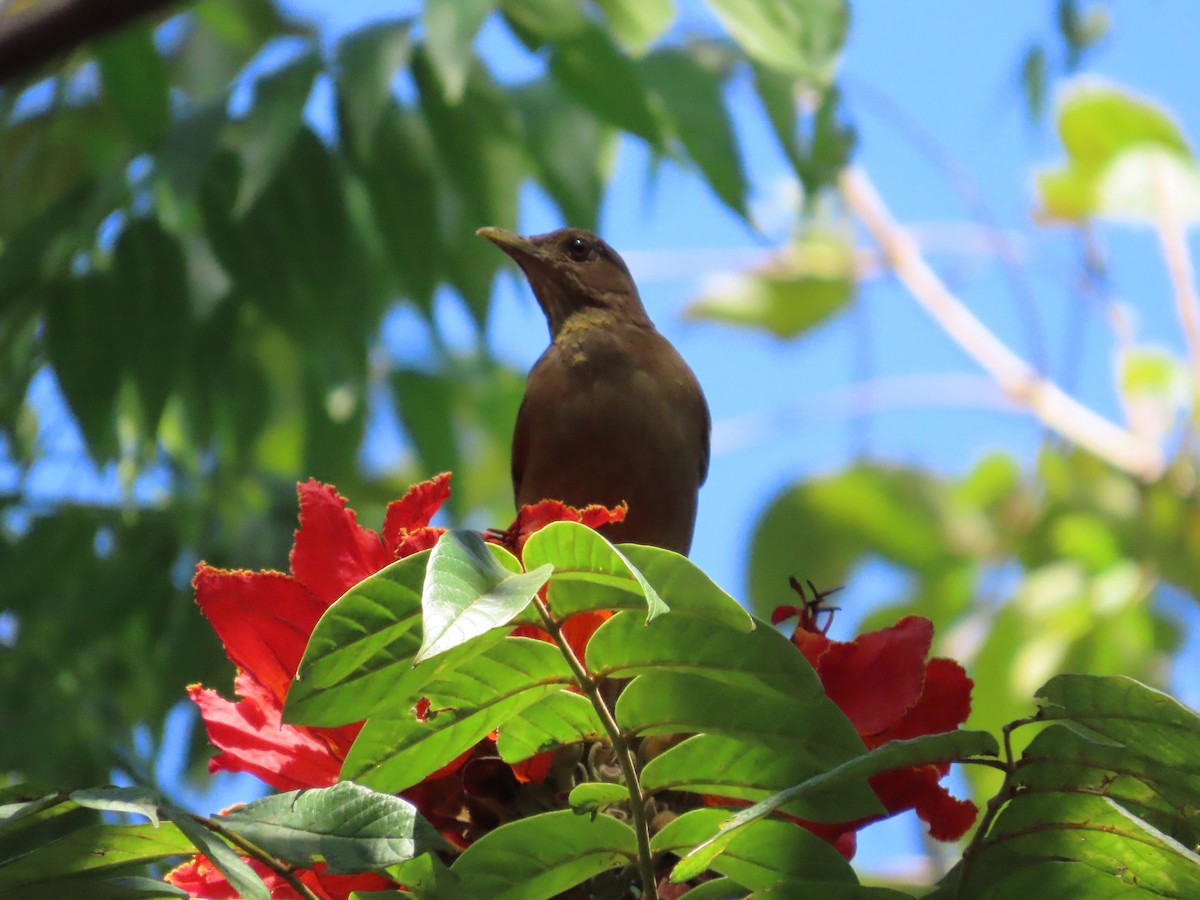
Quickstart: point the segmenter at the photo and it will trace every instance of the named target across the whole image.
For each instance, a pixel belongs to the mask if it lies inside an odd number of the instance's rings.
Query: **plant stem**
[[[1156,167],[1155,187],[1158,214],[1155,218],[1155,225],[1174,292],[1176,309],[1186,343],[1193,380],[1200,386],[1200,299],[1195,286],[1194,269],[1187,241],[1186,227],[1181,217],[1177,204],[1164,180],[1160,167]]]
[[[912,238],[894,219],[866,173],[856,168],[844,170],[838,181],[847,208],[858,218],[882,249],[896,277],[949,337],[995,378],[1008,395],[1026,407],[1050,428],[1114,466],[1150,482],[1161,477],[1167,461],[1161,447],[1113,423],[1065,393],[1057,384],[1043,377],[999,339],[946,286],[923,257]]]
[[[657,888],[653,858],[650,847],[649,823],[645,815],[646,799],[641,787],[632,749],[622,732],[613,714],[601,695],[598,682],[592,678],[562,634],[562,622],[554,617],[545,601],[535,596],[535,603],[546,630],[551,634],[571,669],[579,686],[592,704],[610,740],[625,779],[631,802],[630,813],[638,847],[638,865],[642,888],[642,897],[648,900],[657,900]]]
[[[243,853],[261,863],[284,880],[304,900],[320,900],[320,898],[295,875],[291,865],[271,855],[236,833],[226,828],[214,818],[196,815],[190,817],[199,824],[222,837]]]

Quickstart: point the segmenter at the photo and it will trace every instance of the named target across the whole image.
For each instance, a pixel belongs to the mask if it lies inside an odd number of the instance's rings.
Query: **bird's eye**
[[[576,236],[567,241],[566,247],[566,251],[572,260],[581,262],[588,258],[591,248],[590,244],[583,238]]]

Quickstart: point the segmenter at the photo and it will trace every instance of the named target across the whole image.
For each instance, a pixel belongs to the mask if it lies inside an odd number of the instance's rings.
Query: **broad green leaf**
[[[360,782],[381,791],[399,792],[418,782],[450,761],[527,707],[560,691],[574,680],[557,647],[538,640],[507,637],[455,668],[424,684],[423,691],[431,706],[424,722],[412,714],[392,718],[376,715],[365,724],[342,766],[342,778]]]
[[[286,699],[285,721],[314,725],[337,726],[379,714],[394,716],[408,713],[423,694],[423,686],[504,637],[499,631],[444,654],[414,669],[413,660],[420,645],[421,595],[429,553],[425,552],[401,559],[356,585],[326,611],[314,630]]]
[[[74,877],[101,878],[152,862],[192,854],[194,845],[173,825],[163,824],[157,827],[150,825],[129,826],[109,825],[95,825],[82,828],[20,856],[0,863],[0,895],[13,897],[30,896],[34,887]],[[39,888],[46,897],[52,888]]]
[[[845,0],[709,0],[709,4],[728,30],[750,56],[771,67],[819,87],[824,87],[832,81],[839,56],[848,31],[849,11]]]
[[[826,896],[817,892],[817,884],[856,884],[857,880],[848,862],[828,843],[796,824],[781,820],[759,820],[736,837],[712,865],[712,869],[755,891],[765,890],[784,882],[812,883],[813,896]],[[669,852],[683,856],[717,828],[728,813],[718,809],[699,809],[685,813],[667,825],[652,838],[651,847],[655,853]],[[682,881],[678,865],[672,875],[672,881]]]
[[[288,153],[303,124],[302,114],[321,64],[316,50],[308,50],[279,69],[260,78],[255,83],[253,107],[247,116],[236,123],[237,139],[234,144],[241,160],[242,178],[233,210],[234,217],[242,217],[256,201]]]
[[[763,268],[714,281],[710,289],[689,305],[686,314],[689,318],[715,321],[762,330],[784,339],[792,339],[814,328],[848,307],[854,296],[857,284],[852,246],[844,238],[833,235],[811,235],[787,250],[785,255]]]
[[[736,631],[698,617],[673,614],[661,617],[647,624],[637,611],[626,611],[617,614],[602,625],[589,641],[586,657],[589,672],[605,677],[628,678],[638,674],[673,672],[699,675],[749,690],[772,691],[810,702],[825,696],[811,665],[789,640],[764,622],[751,632]]]
[[[166,66],[155,48],[152,31],[147,25],[136,23],[124,28],[98,45],[96,52],[103,92],[116,108],[131,136],[142,145],[153,146],[165,133],[170,122],[169,88]]]
[[[190,326],[190,303],[184,256],[176,240],[163,229],[156,220],[139,219],[130,223],[121,234],[115,247],[110,275],[113,292],[128,348],[126,358],[141,399],[147,437],[154,437],[169,395],[176,384],[186,357]]]
[[[554,570],[548,594],[551,609],[561,620],[581,611],[610,608],[631,608],[646,609],[648,622],[667,611],[668,607],[645,578],[619,550],[594,530],[580,523],[562,521],[551,523],[533,534],[524,546],[523,559],[526,568],[535,569],[550,563]]]
[[[473,45],[476,35],[485,20],[498,5],[499,0],[430,0],[425,5],[423,16],[425,32],[425,44],[442,82],[447,103],[454,105],[462,99],[469,71],[474,59]]]
[[[495,900],[538,900],[555,897],[572,887],[607,870],[631,864],[637,858],[636,840],[631,827],[608,816],[580,816],[568,809],[520,819],[501,826],[477,840],[452,864],[451,869],[468,889]]]
[[[69,812],[77,808],[76,804],[70,801],[68,795],[59,791],[51,791],[43,786],[35,784],[18,784],[0,789],[0,836],[38,823],[46,819]]]
[[[578,814],[587,814],[594,815],[602,812],[607,807],[615,804],[628,803],[630,799],[629,791],[625,786],[613,783],[587,782],[576,785],[572,790],[568,798],[568,803],[571,810]]]
[[[588,109],[601,121],[642,138],[656,150],[663,147],[662,123],[633,62],[616,47],[608,33],[597,24],[589,24],[585,29],[554,44],[550,58],[550,71],[556,81],[582,105]]]
[[[804,166],[799,148],[799,122],[797,80],[774,68],[757,62],[752,64],[755,88],[779,145],[795,171],[799,173]]]
[[[270,796],[236,808],[220,817],[221,824],[272,855],[306,867],[323,860],[334,874],[379,870],[445,846],[440,833],[421,817],[414,806],[402,798],[376,792],[350,782],[341,782],[329,788],[295,791]]]
[[[690,889],[684,896],[688,900],[738,900],[749,897],[749,891],[730,878],[720,877],[702,883]]]
[[[165,179],[180,199],[191,200],[200,187],[227,124],[226,98],[222,96],[219,101],[187,111],[173,121],[163,140],[163,147],[156,159],[155,174]]]
[[[704,571],[686,557],[673,551],[648,545],[622,544],[617,548],[677,615],[698,617],[717,625],[748,633],[755,629],[755,620],[731,596],[714,583]]]
[[[564,691],[549,696],[508,720],[500,729],[497,741],[497,751],[506,762],[513,763],[527,759],[536,754],[559,746],[596,739],[605,732],[591,701],[575,692]]]
[[[512,100],[522,119],[525,151],[530,155],[538,179],[558,206],[564,220],[580,227],[595,230],[610,152],[614,144],[611,129],[604,128],[583,106],[569,99],[552,80],[543,79],[517,89],[512,93]]]
[[[448,373],[429,374],[411,369],[401,369],[390,374],[398,414],[407,436],[420,459],[422,469],[427,472],[450,471],[459,473],[462,469],[454,411],[454,395],[458,386]]]
[[[370,147],[382,114],[392,97],[392,83],[397,73],[408,61],[411,50],[411,24],[405,19],[373,23],[349,34],[339,41],[335,55],[338,98],[344,118],[343,128],[353,146],[364,150]]]
[[[173,807],[164,807],[161,812],[208,858],[244,900],[270,900],[270,891],[252,867],[224,839],[191,818],[189,813]]]
[[[582,5],[571,0],[502,0],[501,7],[507,21],[522,42],[531,50],[537,50],[549,43],[559,42],[579,34],[590,26],[591,20]]]
[[[381,900],[385,897],[401,900],[405,897],[415,897],[419,900],[475,900],[475,895],[467,893],[460,881],[436,853],[428,852],[409,860],[390,873],[406,889],[406,893],[358,892],[354,895],[362,900]]]
[[[807,781],[837,768],[848,757],[843,747],[818,743],[801,744],[787,738],[752,738],[719,734],[700,734],[691,737],[649,761],[644,768],[641,781],[643,788],[649,791],[684,791],[753,802],[758,802],[779,791]],[[883,813],[880,802],[865,780],[859,782],[843,784],[834,789],[800,794],[790,799],[782,809],[787,814],[818,822],[840,822]]]
[[[675,0],[597,0],[597,4],[604,13],[616,38],[632,53],[638,54],[643,52],[667,31],[676,16]]]
[[[1057,129],[1068,159],[1063,166],[1038,172],[1036,182],[1043,216],[1076,221],[1098,214],[1112,214],[1136,219],[1165,202],[1179,205],[1178,214],[1185,219],[1200,216],[1200,179],[1194,155],[1182,132],[1165,110],[1117,85],[1081,78],[1064,91],[1056,113]]]
[[[746,218],[748,186],[736,137],[724,100],[724,61],[712,46],[697,43],[684,48],[669,48],[656,51],[638,63],[638,71],[647,87],[661,99],[674,132],[717,196],[739,216]]]
[[[776,794],[729,818],[713,837],[700,844],[683,859],[672,875],[674,880],[685,881],[697,876],[711,866],[715,858],[728,848],[739,832],[802,796],[822,793],[856,783],[883,772],[977,756],[999,756],[999,746],[993,736],[986,732],[955,731],[946,733],[925,735],[907,740],[889,742],[857,758]]]
[[[71,792],[70,799],[80,806],[107,812],[130,813],[141,815],[149,819],[152,825],[157,827],[159,823],[159,806],[162,800],[157,793],[149,788],[138,786],[82,789]]]
[[[429,556],[422,596],[423,641],[413,661],[415,665],[464,643],[495,628],[509,623],[526,608],[551,576],[553,566],[543,565],[526,573],[519,571],[519,563],[503,548],[485,543],[475,531],[451,530],[442,535]],[[509,565],[502,565],[497,558],[501,554],[508,558]]]

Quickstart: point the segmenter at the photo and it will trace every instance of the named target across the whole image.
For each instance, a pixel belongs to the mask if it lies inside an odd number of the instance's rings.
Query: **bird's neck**
[[[552,342],[563,340],[572,341],[595,330],[607,331],[634,328],[654,330],[654,326],[639,299],[635,297],[622,299],[622,304],[615,306],[581,306],[565,311],[563,315],[548,317]]]

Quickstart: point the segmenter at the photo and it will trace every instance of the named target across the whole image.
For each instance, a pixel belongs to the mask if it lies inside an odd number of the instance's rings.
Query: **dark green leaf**
[[[336,50],[336,65],[338,97],[344,114],[343,132],[353,147],[364,149],[371,147],[381,115],[392,99],[392,84],[397,72],[407,64],[411,51],[411,24],[404,20],[373,23],[342,38]]]
[[[637,854],[635,835],[628,825],[604,815],[590,817],[563,810],[525,818],[503,825],[474,842],[450,867],[467,888],[494,900],[539,900],[558,896],[570,888],[607,870],[632,863]]]
[[[645,608],[648,622],[669,610],[653,587],[622,553],[594,530],[580,523],[560,521],[551,523],[533,534],[523,549],[523,562],[528,569],[550,564],[555,568],[549,592],[549,601],[555,615],[562,619],[581,611],[605,608]]]
[[[154,146],[166,131],[170,121],[169,83],[165,64],[155,48],[152,31],[147,25],[134,23],[98,44],[96,52],[104,95],[113,103],[130,135],[140,144]]]
[[[392,897],[401,900],[406,896],[414,896],[420,900],[474,900],[474,895],[468,894],[457,877],[435,853],[424,853],[403,864],[393,877],[406,888],[407,894],[390,894],[357,892],[356,896],[362,900],[374,900],[374,898]]]
[[[112,290],[118,303],[117,311],[129,349],[127,357],[133,380],[141,397],[147,436],[154,436],[168,397],[175,385],[187,353],[186,343],[190,333],[190,304],[184,257],[177,242],[155,220],[139,219],[130,223],[121,234],[114,251],[111,273]]]
[[[161,799],[155,791],[138,786],[82,789],[71,792],[70,799],[75,803],[84,807],[108,812],[131,813],[145,816],[156,828],[159,823],[159,813],[158,809]]]
[[[308,868],[322,859],[331,873],[346,873],[380,870],[426,852],[443,848],[444,842],[439,832],[421,817],[414,806],[402,798],[376,792],[349,782],[341,782],[329,788],[295,791],[274,795],[237,808],[220,817],[221,824],[274,856]]]
[[[0,863],[0,895],[16,897],[29,896],[34,887],[74,877],[102,878],[147,863],[190,854],[193,849],[192,843],[174,826],[164,824],[157,827],[150,825],[133,826],[95,825],[82,828],[19,857]],[[53,888],[39,887],[45,897]]]
[[[756,627],[754,619],[734,599],[711,580],[707,574],[688,558],[672,551],[648,545],[622,544],[617,548],[664,600],[676,615],[697,617],[737,631],[750,632]]]
[[[556,43],[551,52],[550,70],[557,82],[581,104],[588,109],[601,121],[641,137],[654,148],[662,150],[663,136],[659,112],[653,109],[650,97],[632,61],[616,47],[608,33],[597,25],[589,24],[585,29]]]
[[[447,373],[431,375],[415,370],[400,370],[391,374],[397,408],[407,436],[419,455],[423,472],[462,471],[454,418],[454,395],[456,386]]]
[[[698,165],[709,185],[721,200],[739,216],[746,218],[748,214],[746,203],[748,186],[736,137],[724,101],[724,83],[719,60],[708,58],[714,55],[714,48],[703,44],[695,44],[686,48],[673,48],[656,51],[638,63],[638,70],[644,82],[662,101],[674,131],[691,159]]]
[[[473,44],[476,35],[485,20],[498,4],[500,0],[430,0],[425,5],[423,19],[425,30],[425,44],[443,85],[447,103],[454,105],[462,99],[469,71],[474,58]]]
[[[557,647],[538,640],[508,637],[423,685],[422,691],[431,706],[423,722],[413,714],[390,718],[373,716],[360,733],[343,765],[342,775],[382,791],[399,792],[418,782],[450,761],[527,707],[560,691],[574,680]]]
[[[303,124],[302,115],[315,78],[321,66],[319,55],[310,49],[275,71],[258,79],[255,83],[254,105],[247,117],[237,123],[238,138],[234,145],[241,159],[242,178],[232,214],[240,218],[250,209],[287,155]]]
[[[508,624],[525,609],[551,576],[553,566],[543,565],[526,573],[520,571],[520,564],[508,552],[494,544],[486,544],[475,531],[453,530],[442,535],[430,554],[422,595],[423,635],[422,644],[414,659],[415,665],[466,642],[495,628]]]
[[[53,817],[72,811],[78,807],[62,792],[51,792],[40,785],[22,784],[0,789],[0,835],[19,830]]]
[[[620,42],[633,53],[641,53],[667,31],[676,16],[674,0],[595,0],[607,18],[613,33]]]

